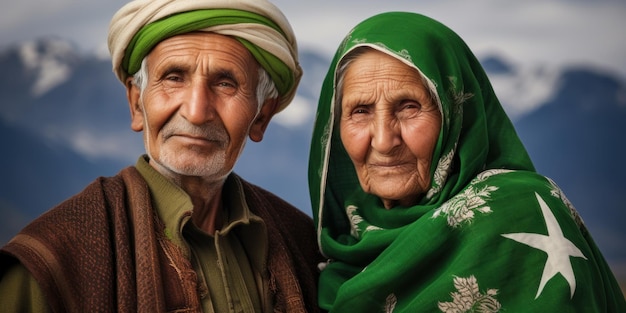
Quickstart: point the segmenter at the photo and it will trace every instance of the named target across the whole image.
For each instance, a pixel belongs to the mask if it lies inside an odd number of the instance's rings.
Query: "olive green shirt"
[[[230,175],[225,184],[223,190],[224,221],[222,229],[211,235],[197,228],[191,219],[193,207],[190,197],[181,189],[159,173],[141,157],[135,166],[146,180],[152,197],[154,207],[165,226],[166,236],[182,249],[190,259],[199,278],[199,289],[208,291],[200,294],[204,312],[262,312],[271,309],[266,286],[265,262],[267,251],[267,238],[265,226],[262,219],[250,212],[246,203],[240,181],[236,176]]]
[[[191,261],[198,276],[199,294],[204,312],[272,312],[272,306],[269,296],[265,259],[267,255],[267,236],[264,221],[250,211],[245,200],[240,180],[234,175],[230,175],[223,188],[223,227],[212,234],[208,234],[196,227],[191,218],[193,207],[190,197],[181,189],[158,172],[148,164],[147,157],[141,156],[135,166],[146,181],[152,197],[153,206],[165,227],[165,235],[180,248]],[[0,279],[0,295],[3,309],[13,312],[48,312],[43,294],[33,277],[21,264],[17,264]]]

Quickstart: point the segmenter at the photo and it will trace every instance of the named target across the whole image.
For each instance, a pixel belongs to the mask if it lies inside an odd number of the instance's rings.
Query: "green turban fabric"
[[[573,206],[553,181],[537,173],[510,120],[503,110],[481,65],[461,38],[449,28],[428,17],[408,12],[390,12],[374,16],[360,23],[347,35],[334,56],[321,91],[310,152],[309,169],[310,196],[321,251],[329,259],[322,267],[319,286],[320,307],[333,312],[626,312],[626,302],[605,260]],[[379,198],[362,190],[353,165],[342,143],[336,121],[336,67],[346,55],[359,47],[369,47],[399,59],[422,75],[441,111],[442,123],[430,170],[431,187],[410,206],[386,209]]]
[[[233,37],[240,41],[251,53],[262,67],[266,70],[274,82],[280,96],[280,104],[277,111],[284,109],[294,97],[303,71],[298,62],[298,52],[295,36],[287,19],[277,7],[264,0],[201,0],[197,1],[187,0],[135,0],[122,7],[114,16],[110,24],[108,43],[112,59],[113,71],[123,84],[127,77],[135,74],[139,69],[143,58],[161,41],[173,36],[195,31],[206,31]]]

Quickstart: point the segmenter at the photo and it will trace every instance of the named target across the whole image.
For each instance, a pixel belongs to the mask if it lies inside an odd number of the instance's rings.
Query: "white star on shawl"
[[[570,256],[586,259],[582,252],[569,240],[564,237],[561,229],[555,217],[550,209],[543,199],[536,193],[535,193],[546,223],[548,235],[529,233],[523,233],[501,234],[505,237],[546,252],[548,256],[543,272],[538,290],[535,299],[539,297],[548,281],[559,273],[565,278],[569,285],[571,294],[569,298],[572,298],[576,287],[576,281],[570,260]]]

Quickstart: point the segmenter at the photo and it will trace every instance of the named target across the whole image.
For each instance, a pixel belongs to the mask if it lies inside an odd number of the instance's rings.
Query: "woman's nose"
[[[209,87],[203,83],[193,83],[190,87],[186,101],[182,104],[181,113],[184,118],[191,123],[196,125],[200,125],[212,120],[215,116],[215,100]]]
[[[381,153],[386,154],[390,153],[393,149],[395,147],[401,144],[401,138],[400,134],[399,123],[393,119],[383,118],[377,118],[373,124],[372,129],[372,135],[371,142],[372,148]]]

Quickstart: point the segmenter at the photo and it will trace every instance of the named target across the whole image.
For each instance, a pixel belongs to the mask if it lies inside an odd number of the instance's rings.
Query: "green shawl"
[[[614,277],[574,208],[554,182],[536,173],[529,157],[498,100],[479,62],[461,38],[445,26],[427,17],[412,13],[392,12],[371,17],[358,25],[348,34],[335,54],[322,88],[310,152],[309,181],[312,206],[322,253],[329,259],[321,272],[319,294],[321,307],[332,312],[524,312],[580,310],[584,312],[626,311],[626,304]],[[377,196],[365,194],[360,186],[353,166],[342,144],[334,119],[336,66],[347,53],[359,46],[368,46],[393,56],[418,69],[430,83],[428,87],[435,93],[442,115],[442,125],[431,168],[431,188],[414,207],[385,209]]]

